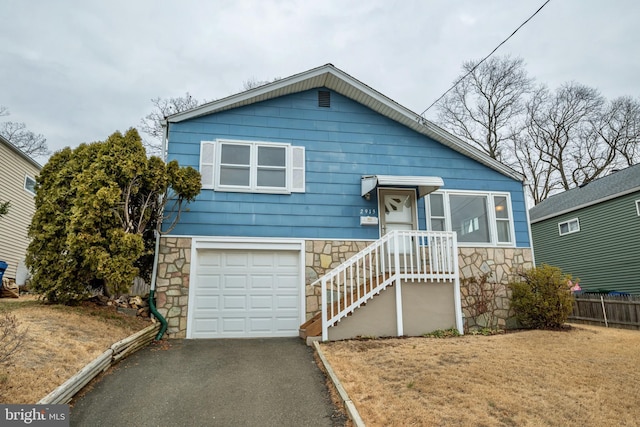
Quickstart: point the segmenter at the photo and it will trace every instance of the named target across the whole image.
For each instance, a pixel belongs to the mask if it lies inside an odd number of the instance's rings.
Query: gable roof
[[[1,135],[0,136],[0,142],[6,146],[20,157],[40,170],[42,169],[42,166],[37,162],[14,145],[11,142]]]
[[[166,118],[167,123],[175,123],[271,99],[312,89],[326,87],[375,111],[380,114],[408,127],[417,132],[429,137],[458,152],[479,162],[484,165],[518,181],[524,182],[525,177],[507,166],[490,157],[475,147],[437,126],[416,113],[406,108],[368,86],[331,64],[327,64],[262,86],[205,104],[190,110],[172,115]]]
[[[628,194],[633,192],[640,191],[640,164],[613,173],[609,175],[595,180],[581,187],[577,187],[549,197],[532,208],[529,212],[531,223],[542,221],[563,214],[567,213]]]

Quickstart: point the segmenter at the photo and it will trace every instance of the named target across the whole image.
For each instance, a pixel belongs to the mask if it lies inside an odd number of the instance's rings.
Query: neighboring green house
[[[552,196],[529,210],[536,263],[554,265],[576,278],[580,278],[580,285],[584,291],[614,291],[640,294],[640,164],[618,171],[583,186]]]

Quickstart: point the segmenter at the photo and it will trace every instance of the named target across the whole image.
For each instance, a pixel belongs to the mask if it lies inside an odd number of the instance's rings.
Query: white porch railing
[[[322,338],[325,342],[328,338],[328,328],[334,325],[391,284],[396,286],[396,294],[398,336],[403,335],[402,314],[401,281],[418,281],[453,282],[456,314],[456,327],[462,333],[462,322],[458,267],[458,255],[456,234],[452,232],[436,232],[412,230],[403,231],[395,230],[386,235],[346,261],[341,265],[319,279],[322,289]]]

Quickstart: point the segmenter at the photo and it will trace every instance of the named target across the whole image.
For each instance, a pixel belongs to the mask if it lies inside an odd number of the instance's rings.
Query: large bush
[[[566,322],[572,311],[574,298],[570,290],[570,284],[571,276],[563,274],[559,268],[543,264],[542,266],[531,269],[521,274],[521,280],[508,284],[512,291],[512,297],[511,306],[514,310],[517,319],[524,327],[538,329],[559,328]]]
[[[166,164],[157,157],[148,158],[137,130],[131,129],[124,134],[116,132],[105,141],[81,145],[74,149],[66,148],[54,154],[42,169],[37,180],[35,204],[36,208],[29,231],[31,242],[28,248],[27,263],[33,274],[33,290],[53,302],[74,303],[88,296],[91,289],[99,289],[105,294],[127,292],[136,274],[146,278],[151,269],[154,232],[163,220],[164,207],[168,201],[177,205],[171,212],[180,212],[182,204],[194,200],[201,188],[199,172],[190,167],[180,167],[175,160]]]

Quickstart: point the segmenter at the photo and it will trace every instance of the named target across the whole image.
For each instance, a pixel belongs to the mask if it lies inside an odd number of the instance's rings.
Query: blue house
[[[202,192],[170,233],[162,236],[157,277],[157,307],[169,322],[168,336],[194,338],[297,336],[302,324],[302,334],[334,339],[360,335],[417,335],[437,329],[455,327],[462,331],[476,323],[474,302],[466,279],[490,272],[495,283],[503,286],[516,270],[532,267],[532,251],[523,184],[524,177],[339,69],[329,64],[167,117],[165,145],[167,158],[198,169],[202,176]],[[508,294],[498,291],[499,326],[504,326],[508,315]]]

